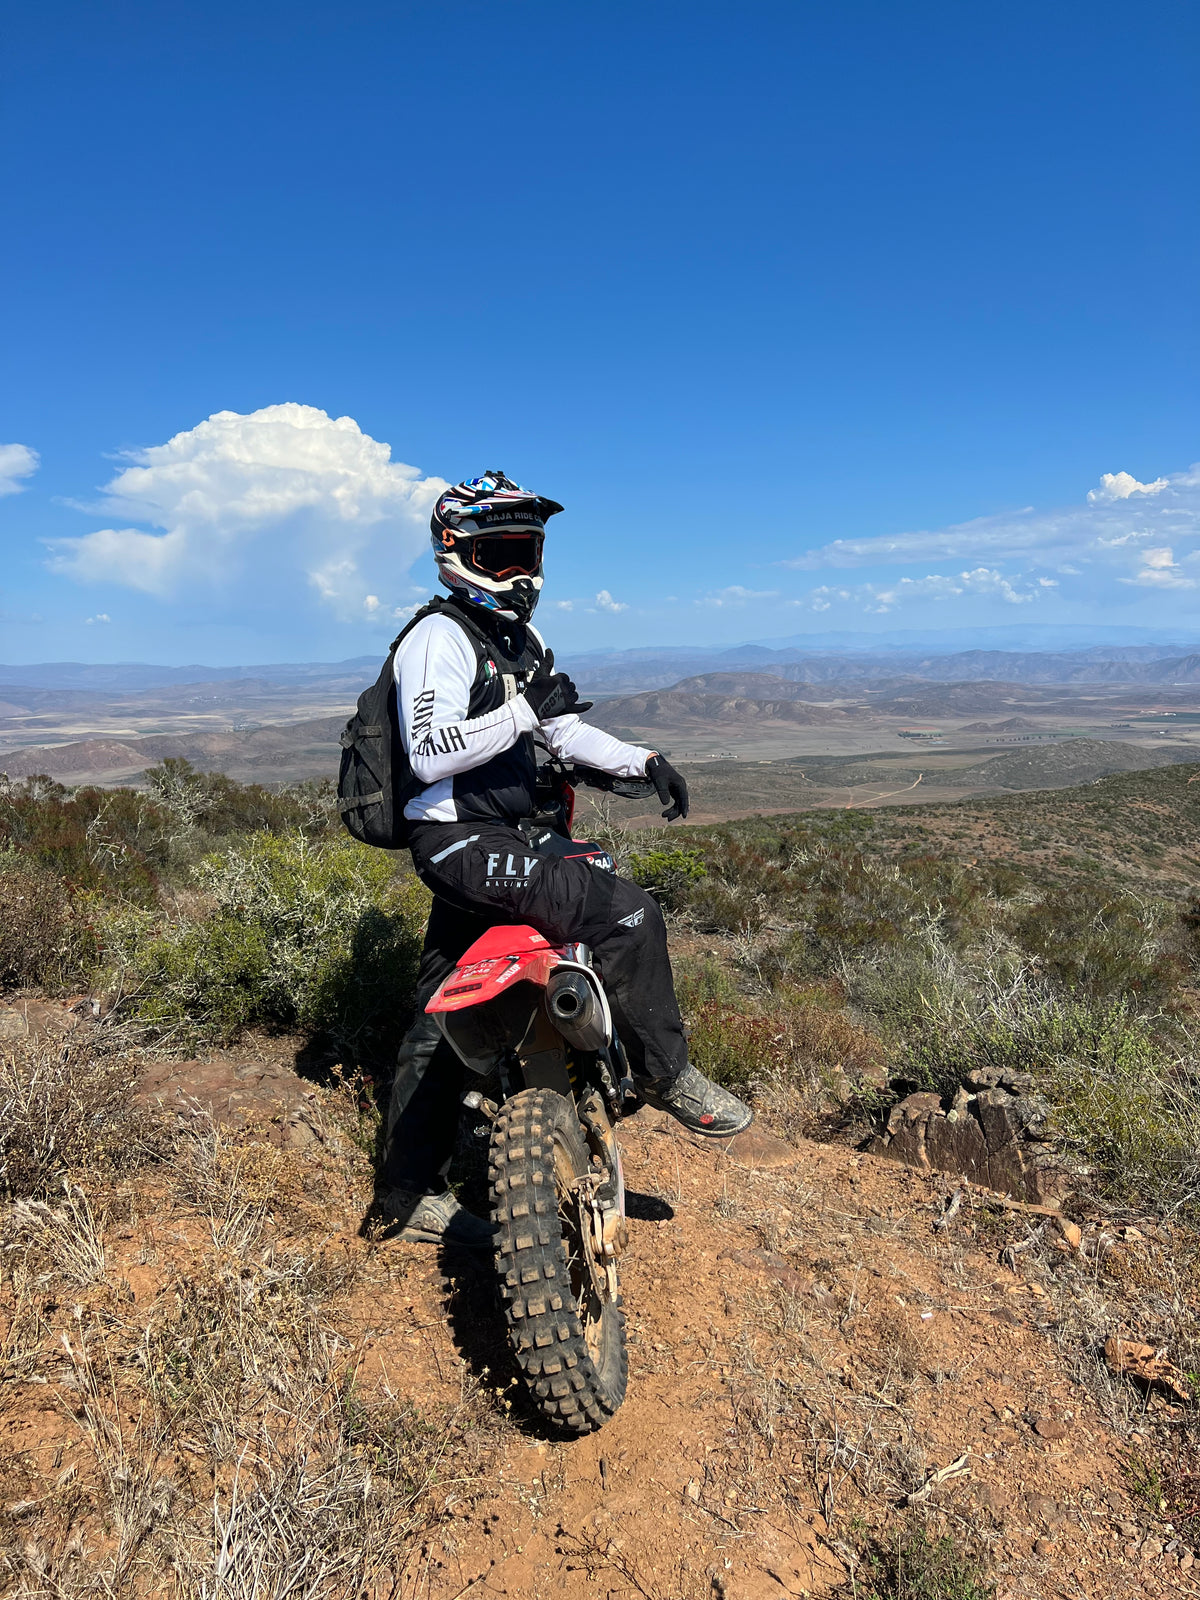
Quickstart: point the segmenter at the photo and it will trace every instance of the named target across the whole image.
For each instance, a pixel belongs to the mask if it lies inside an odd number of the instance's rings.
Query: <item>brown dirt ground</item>
[[[332,1184],[319,1118],[307,1114],[312,1088],[292,1072],[285,1040],[257,1050],[150,1068],[147,1093],[195,1096],[235,1122],[259,1121],[291,1165],[281,1230],[319,1236],[322,1250],[357,1264],[352,1288],[331,1300],[330,1319],[349,1342],[361,1383],[425,1404],[454,1398],[481,1379],[498,1417],[486,1474],[446,1493],[438,1523],[410,1564],[404,1600],[466,1600],[467,1595],[579,1600],[639,1593],[651,1600],[768,1600],[864,1591],[860,1552],[919,1517],[985,1557],[1003,1597],[1086,1600],[1199,1593],[1186,1538],[1164,1553],[1175,1532],[1127,1492],[1126,1449],[1061,1355],[1044,1287],[1000,1262],[995,1227],[967,1206],[952,1228],[934,1230],[950,1186],[837,1145],[752,1140],[740,1155],[684,1135],[667,1117],[645,1111],[622,1127],[632,1241],[620,1268],[630,1332],[630,1379],[627,1403],[600,1434],[564,1444],[544,1434],[514,1388],[485,1263],[362,1236],[367,1187]],[[0,1493],[11,1512],[73,1464],[87,1470],[63,1359],[9,1370],[0,1389]],[[111,1211],[104,1238],[125,1317],[165,1296],[202,1243],[203,1226],[159,1184]],[[931,1473],[965,1456],[969,1471],[934,1487],[914,1512],[906,1502]],[[66,1303],[43,1314],[69,1329],[74,1309]]]

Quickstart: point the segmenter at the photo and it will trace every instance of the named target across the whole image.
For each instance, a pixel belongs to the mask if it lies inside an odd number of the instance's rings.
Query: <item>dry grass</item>
[[[115,1037],[98,1039],[90,1033],[58,1043],[30,1038],[0,1045],[0,1194],[15,1198],[44,1197],[57,1189],[64,1175],[74,1169],[111,1172],[136,1166],[163,1148],[162,1133],[147,1113],[133,1103],[139,1068],[138,1058]]]
[[[99,1224],[86,1193],[67,1179],[62,1184],[63,1201],[55,1204],[34,1200],[16,1201],[4,1217],[5,1248],[9,1250],[23,1250],[28,1264],[31,1257],[73,1287],[85,1289],[105,1280],[106,1256]]]
[[[4,1212],[5,1271],[0,1293],[7,1329],[2,1353],[6,1406],[37,1403],[48,1393],[62,1396],[61,1446],[8,1463],[0,1514],[0,1591],[33,1600],[113,1600],[164,1594],[183,1600],[246,1600],[267,1595],[297,1600],[378,1600],[398,1594],[423,1535],[444,1516],[448,1494],[475,1482],[498,1424],[467,1378],[456,1401],[420,1409],[360,1377],[361,1355],[343,1329],[343,1312],[369,1249],[323,1248],[308,1211],[296,1231],[298,1182],[346,1186],[350,1173],[324,1172],[325,1150],[302,1176],[295,1155],[272,1146],[257,1130],[229,1130],[197,1111],[175,1130],[169,1192],[157,1194],[176,1240],[169,1272],[157,1271],[154,1291],[134,1299],[108,1234],[121,1210],[114,1190],[65,1182],[53,1198],[16,1200]]]
[[[147,1347],[141,1384],[129,1384],[128,1353],[119,1334],[91,1322],[65,1344],[76,1420],[91,1455],[69,1496],[42,1514],[36,1531],[0,1544],[0,1567],[19,1596],[126,1596],[169,1593],[191,1600],[239,1600],[268,1595],[324,1600],[395,1594],[418,1539],[440,1516],[439,1498],[478,1471],[479,1455],[463,1447],[464,1429],[452,1426],[473,1411],[469,1392],[448,1414],[424,1416],[388,1394],[368,1400],[358,1394],[351,1370],[336,1371],[332,1341],[285,1366],[273,1365],[252,1395],[225,1389],[192,1405],[209,1373],[197,1373],[185,1397],[170,1382],[169,1350]],[[223,1341],[225,1353],[278,1355],[248,1338],[243,1324]],[[210,1451],[200,1467],[192,1460],[196,1427],[207,1427]],[[213,1427],[217,1401],[232,1405],[228,1426]]]

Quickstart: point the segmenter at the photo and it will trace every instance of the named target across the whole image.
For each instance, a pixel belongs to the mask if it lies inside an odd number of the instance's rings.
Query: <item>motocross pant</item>
[[[442,1038],[425,1005],[471,943],[489,928],[504,923],[529,924],[555,945],[578,941],[589,945],[635,1078],[668,1084],[687,1066],[687,1047],[674,990],[664,920],[656,903],[642,888],[587,860],[587,852],[556,837],[551,847],[529,843],[525,831],[499,823],[417,823],[408,836],[417,873],[435,896],[418,976],[415,1020],[401,1047],[389,1105],[379,1186],[437,1193],[444,1187],[454,1146],[465,1068]]]

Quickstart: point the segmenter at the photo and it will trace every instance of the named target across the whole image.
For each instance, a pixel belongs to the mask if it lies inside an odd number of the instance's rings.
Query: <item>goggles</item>
[[[495,579],[535,575],[541,567],[544,538],[542,531],[522,531],[516,532],[482,534],[461,542],[459,547],[468,567]]]

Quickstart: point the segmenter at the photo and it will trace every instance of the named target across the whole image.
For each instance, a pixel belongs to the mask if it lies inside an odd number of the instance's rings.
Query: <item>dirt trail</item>
[[[504,1421],[486,1478],[448,1488],[445,1515],[414,1558],[403,1600],[641,1596],[651,1600],[772,1600],[863,1591],[862,1551],[921,1516],[978,1551],[995,1576],[998,1598],[1199,1595],[1190,1549],[1127,1492],[1127,1445],[1111,1431],[1058,1327],[1053,1288],[1000,1262],[1008,1219],[963,1208],[949,1227],[934,1229],[951,1186],[840,1146],[763,1140],[740,1156],[685,1135],[668,1117],[645,1111],[622,1126],[632,1241],[621,1268],[631,1347],[629,1399],[602,1433],[564,1444],[543,1433],[514,1386],[487,1264],[418,1246],[368,1245],[360,1235],[364,1195],[325,1194],[322,1244],[349,1257],[370,1252],[371,1269],[330,1311],[359,1361],[359,1382],[426,1405],[482,1380]],[[276,1050],[153,1067],[146,1088],[158,1098],[195,1093],[224,1117],[276,1113],[275,1135],[301,1163],[321,1156],[320,1118],[307,1112],[313,1093]],[[131,1304],[151,1300],[186,1263],[188,1227],[167,1203],[106,1238],[114,1272],[124,1275]],[[13,1392],[3,1419],[3,1450],[62,1451],[69,1426],[41,1390],[29,1392],[27,1410]],[[965,1471],[925,1489],[932,1474],[964,1459]]]
[[[1061,1368],[1049,1331],[1045,1299],[962,1237],[933,1231],[945,1186],[848,1149],[804,1143],[789,1166],[756,1171],[682,1134],[667,1118],[641,1116],[622,1130],[628,1181],[634,1191],[631,1247],[621,1266],[632,1343],[629,1399],[607,1429],[567,1446],[520,1437],[502,1455],[494,1485],[426,1549],[423,1593],[437,1600],[474,1592],[530,1597],[638,1593],[669,1600],[722,1594],[733,1600],[828,1594],[849,1583],[854,1555],[850,1519],[885,1525],[903,1520],[905,1499],[932,1472],[967,1455],[970,1473],[943,1483],[929,1497],[960,1537],[973,1532],[992,1547],[1001,1595],[1128,1596],[1194,1592],[1178,1554],[1128,1553],[1140,1515],[1125,1493],[1120,1446],[1086,1392]],[[471,1270],[442,1279],[414,1248],[411,1306],[380,1308],[371,1352],[393,1384],[408,1384],[420,1369],[452,1382],[457,1357],[489,1350],[490,1334],[480,1325],[487,1297],[472,1292]],[[438,1314],[449,1284],[458,1343]]]

